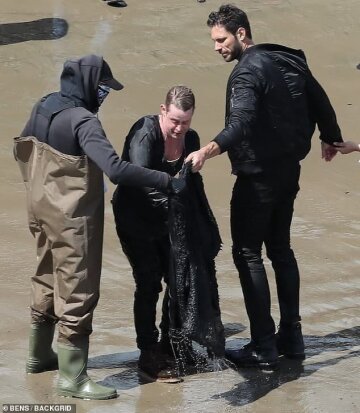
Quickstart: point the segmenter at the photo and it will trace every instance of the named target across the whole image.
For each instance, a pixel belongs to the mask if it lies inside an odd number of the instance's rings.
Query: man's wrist
[[[219,145],[214,141],[211,141],[211,142],[201,149],[205,159],[206,160],[220,154],[221,152]]]

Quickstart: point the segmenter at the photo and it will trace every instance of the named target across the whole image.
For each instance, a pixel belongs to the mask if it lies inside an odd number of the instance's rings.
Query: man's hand
[[[192,167],[192,172],[197,172],[201,170],[206,160],[206,157],[204,152],[200,149],[200,150],[190,153],[187,157],[185,161],[185,163],[186,163],[190,162]]]
[[[346,141],[348,142],[335,142],[334,144],[336,151],[341,153],[342,154],[348,154],[352,152],[359,151],[360,151],[360,144],[350,141]]]
[[[188,156],[185,161],[185,163],[190,162],[192,163],[192,172],[197,173],[195,172],[199,172],[202,168],[206,160],[215,156],[219,155],[221,152],[219,145],[215,142],[213,141],[208,144],[199,150],[191,153]]]
[[[330,161],[335,157],[337,153],[337,149],[331,145],[323,141],[321,143],[322,155],[322,159],[323,159],[328,162],[329,161]]]

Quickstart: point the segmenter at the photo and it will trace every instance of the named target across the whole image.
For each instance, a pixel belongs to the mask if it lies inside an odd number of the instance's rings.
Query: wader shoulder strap
[[[45,131],[44,142],[48,144],[48,137],[51,123],[57,114],[61,112],[66,109],[73,108],[77,106],[75,102],[67,98],[62,96],[58,93],[52,93],[42,98],[38,107],[36,113],[41,115],[47,119],[46,132]]]

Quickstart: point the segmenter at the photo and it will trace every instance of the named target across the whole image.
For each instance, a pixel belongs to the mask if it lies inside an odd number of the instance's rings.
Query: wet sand
[[[119,398],[111,401],[95,402],[60,398],[55,394],[56,372],[28,376],[24,373],[29,317],[29,279],[35,266],[35,248],[26,224],[24,189],[17,166],[12,157],[12,138],[21,131],[33,104],[40,96],[58,89],[59,75],[65,58],[92,53],[103,54],[118,77],[126,86],[123,92],[111,94],[99,113],[105,129],[117,149],[121,151],[125,135],[133,122],[142,115],[157,112],[168,88],[179,82],[193,87],[197,100],[197,108],[193,123],[205,144],[222,128],[226,81],[232,67],[215,54],[205,22],[210,11],[217,9],[220,2],[211,0],[201,4],[194,1],[128,0],[128,8],[110,8],[100,0],[29,0],[20,2],[2,0],[0,23],[1,104],[0,109],[2,136],[0,151],[0,251],[2,272],[0,337],[0,403],[76,403],[78,412],[115,412],[133,413],[182,412],[283,412],[354,413],[360,411],[359,373],[360,337],[360,223],[359,154],[340,156],[328,164],[321,161],[317,132],[314,136],[312,153],[303,163],[300,194],[297,200],[293,228],[293,243],[301,271],[301,311],[308,358],[301,364],[283,360],[279,371],[265,374],[255,370],[236,370],[209,371],[186,377],[180,385],[146,384],[139,379],[136,367],[137,355],[132,317],[133,283],[130,268],[121,251],[114,229],[110,200],[114,188],[110,183],[107,196],[103,270],[100,301],[95,313],[90,352],[89,373],[95,379],[118,388]],[[359,27],[360,3],[354,0],[339,1],[252,0],[239,3],[249,14],[255,42],[276,42],[303,49],[307,55],[310,66],[327,91],[334,105],[345,138],[358,140],[358,120],[360,111],[359,76]],[[221,230],[224,246],[217,259],[218,278],[223,319],[226,329],[228,347],[235,347],[245,343],[249,335],[243,299],[236,271],[232,262],[229,229],[229,199],[233,182],[227,157],[223,155],[207,163],[203,171],[208,196]],[[12,33],[8,24],[35,21],[54,18],[49,37],[49,21],[24,25],[24,33]],[[276,323],[279,317],[272,272],[267,262],[273,297],[273,312]],[[25,33],[30,27],[37,32]]]

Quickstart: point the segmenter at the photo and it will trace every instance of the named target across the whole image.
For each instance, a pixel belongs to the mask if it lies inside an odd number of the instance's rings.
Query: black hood
[[[295,49],[287,47],[282,45],[267,43],[261,43],[248,48],[245,51],[240,60],[242,60],[245,56],[249,56],[253,54],[261,53],[267,53],[271,55],[282,59],[299,71],[305,73],[308,69],[304,52],[300,49]]]
[[[96,112],[99,106],[97,96],[97,90],[103,65],[103,57],[95,55],[88,55],[77,59],[70,59],[65,62],[62,74],[61,73],[60,85],[61,89],[60,92],[62,96],[65,96],[76,102],[76,106],[82,106],[92,112]]]

